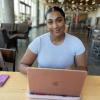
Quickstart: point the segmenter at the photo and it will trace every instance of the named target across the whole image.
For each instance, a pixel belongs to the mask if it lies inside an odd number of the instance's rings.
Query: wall
[[[79,16],[79,21],[83,21],[86,20],[87,16],[87,14],[82,14],[80,15]]]
[[[91,24],[93,27],[96,23],[96,17],[100,17],[100,9],[99,7],[96,11],[92,12],[91,11],[88,15],[88,19],[89,18],[93,19],[91,20]]]
[[[96,16],[99,17],[100,17],[100,7],[99,9],[98,7]]]
[[[2,16],[4,11],[3,10],[3,0],[0,0],[0,23],[4,22],[3,21],[3,16]]]
[[[12,0],[3,0],[3,7],[4,5],[3,12],[4,10],[3,14],[3,18],[4,22],[9,23],[14,23],[14,1]]]

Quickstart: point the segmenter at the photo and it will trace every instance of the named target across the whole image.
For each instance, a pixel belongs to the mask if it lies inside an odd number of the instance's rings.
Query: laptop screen
[[[40,68],[29,68],[27,74],[28,80],[29,92],[35,94],[40,94],[55,95],[71,96],[80,96],[81,92],[85,79],[87,75],[87,72],[86,71],[76,70],[59,69],[54,69],[42,68],[44,69]]]

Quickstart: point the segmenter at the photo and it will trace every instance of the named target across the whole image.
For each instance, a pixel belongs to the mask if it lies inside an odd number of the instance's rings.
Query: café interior
[[[59,6],[60,7],[64,10],[66,19],[67,33],[74,35],[81,39],[86,49],[87,60],[88,74],[95,75],[100,75],[100,0],[0,0],[0,51],[2,55],[1,59],[3,56],[3,60],[0,60],[0,70],[14,71],[17,72],[18,70],[18,64],[20,60],[25,52],[30,42],[36,38],[36,37],[41,35],[47,32],[48,31],[46,25],[45,17],[44,17],[46,12],[48,8],[55,6]],[[28,19],[26,18],[30,18],[31,22],[31,28],[29,31],[28,27],[28,23],[24,22]],[[37,61],[34,62],[33,66],[37,66]],[[90,31],[87,29],[90,28]],[[1,67],[3,66],[4,68]]]
[[[100,100],[100,0],[0,0],[0,100]],[[37,68],[29,68],[30,72],[27,71],[27,74],[23,74],[18,70],[18,66],[21,59],[25,53],[26,50],[29,44],[37,37],[48,32],[48,31],[45,18],[45,14],[48,9],[49,8],[54,6],[58,6],[60,7],[64,10],[65,14],[66,28],[66,33],[72,34],[73,35],[79,38],[83,43],[86,49],[86,53],[87,69],[86,71],[81,70],[67,70],[63,69],[59,70],[51,69],[46,70],[42,68],[41,69]],[[37,67],[37,60],[33,63],[32,67]],[[48,73],[45,71],[52,72],[57,72],[61,71],[61,73],[59,74],[55,73]],[[40,70],[46,72],[39,75]],[[37,88],[35,92],[34,88]],[[42,87],[42,92],[40,92],[40,91]],[[72,94],[77,94],[78,92],[78,95],[74,95]],[[31,78],[27,77],[30,75]],[[32,92],[31,89],[33,89],[34,90]],[[37,72],[37,75],[34,73]],[[77,74],[72,74],[72,73],[76,73]],[[32,83],[29,82],[31,81]],[[60,86],[61,88],[58,87]],[[71,93],[70,95],[68,94]]]

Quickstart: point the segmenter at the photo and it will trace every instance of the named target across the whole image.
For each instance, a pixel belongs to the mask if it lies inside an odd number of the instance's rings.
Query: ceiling
[[[97,2],[96,3],[100,4],[100,0],[43,0],[46,2],[60,2],[58,1],[70,2],[74,1],[79,2],[83,1],[83,2],[87,1],[91,3],[93,1]]]
[[[96,0],[96,3],[100,4],[100,0]]]
[[[79,3],[82,2],[84,5],[86,2],[87,1],[88,4],[92,4],[93,1],[95,1],[96,4],[100,4],[100,0],[64,0],[64,3],[69,2],[69,3],[72,3],[72,1],[74,1]],[[56,0],[57,1],[57,0]],[[58,1],[59,1],[59,0]]]
[[[96,10],[100,5],[100,0],[45,0],[46,5],[51,6],[57,5],[65,8],[65,11],[69,10],[70,8],[72,12],[73,10],[75,12],[77,10],[81,12],[84,12],[82,11],[87,12],[88,12]]]

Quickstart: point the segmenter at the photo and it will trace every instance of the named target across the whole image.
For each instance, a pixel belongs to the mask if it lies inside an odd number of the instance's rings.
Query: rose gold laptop
[[[32,94],[36,94],[51,95],[67,96],[80,96],[81,91],[86,77],[87,75],[87,71],[74,70],[60,69],[56,69],[40,68],[29,68],[27,74],[28,80],[29,92]]]

